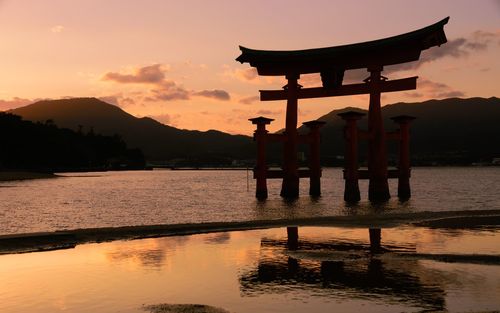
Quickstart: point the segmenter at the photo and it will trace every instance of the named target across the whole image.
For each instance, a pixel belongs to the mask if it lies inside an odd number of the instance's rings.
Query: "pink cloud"
[[[16,97],[15,97],[10,100],[8,100],[0,99],[0,111],[5,111],[28,105],[37,101],[41,99],[34,99],[34,100]]]
[[[239,100],[239,103],[248,105],[258,101],[260,100],[260,96],[248,96],[250,97],[246,97]]]
[[[101,79],[107,81],[112,81],[118,83],[136,83],[157,84],[163,82],[165,78],[165,70],[163,64],[155,64],[143,67],[135,69],[134,73],[130,74],[123,74],[116,72],[109,72],[105,74]]]
[[[405,96],[411,98],[421,98],[425,95],[423,93],[415,92],[408,92],[404,93]]]
[[[258,76],[257,70],[255,68],[251,67],[252,68],[240,69],[236,69],[234,73],[236,77],[242,80],[253,80],[257,78]]]
[[[263,109],[256,112],[257,115],[278,115],[283,113],[283,111],[281,110],[271,110]]]
[[[411,98],[432,98],[436,99],[440,98],[463,97],[466,95],[464,92],[454,89],[448,85],[443,83],[439,82],[432,81],[424,78],[420,78],[417,83],[418,91],[414,92],[406,92],[404,95]]]
[[[220,90],[214,89],[216,90],[205,90],[194,92],[191,94],[194,96],[198,96],[202,97],[211,98],[219,100],[226,101],[230,100],[230,96],[228,92],[224,90]]]
[[[165,125],[176,127],[181,116],[182,115],[176,114],[161,114],[157,115],[154,115],[146,116],[153,119]]]
[[[304,74],[306,75],[301,75],[299,82],[303,87],[317,87],[322,86],[322,82],[321,79],[320,74]]]
[[[100,97],[98,99],[107,103],[108,103],[112,104],[116,106],[123,107],[122,108],[130,105],[134,105],[136,102],[133,98],[129,97],[126,97],[121,94],[117,94],[113,95]]]
[[[407,63],[389,67],[391,72],[403,70],[416,69],[423,65],[445,57],[460,58],[468,57],[470,54],[486,50],[493,44],[500,43],[500,32],[490,32],[478,30],[476,31],[466,38],[462,37],[451,40],[439,47],[437,47],[423,51],[420,60],[417,62]]]
[[[143,100],[148,102],[161,101],[190,100],[193,96],[209,98],[224,101],[230,100],[230,95],[227,91],[219,89],[197,91],[188,89],[176,83],[175,81],[166,79],[165,73],[168,66],[160,64],[155,64],[138,68],[131,74],[124,74],[116,72],[109,72],[103,75],[102,80],[106,81],[110,81],[121,84],[146,84],[152,86],[151,90],[143,92]],[[124,102],[112,97],[108,97],[108,100],[116,104],[121,103],[125,104],[125,101],[129,103],[133,103],[134,99],[120,99]]]
[[[174,87],[170,87],[151,90],[153,96],[148,98],[153,101],[161,100],[165,101],[180,100],[189,100],[190,98],[190,92],[187,90],[181,87],[173,86]]]

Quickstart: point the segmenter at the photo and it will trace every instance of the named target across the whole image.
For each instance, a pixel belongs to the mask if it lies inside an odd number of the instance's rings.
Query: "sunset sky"
[[[406,71],[387,71],[386,76],[396,78],[419,75],[417,90],[387,94],[382,99],[385,105],[399,101],[414,102],[447,97],[500,97],[500,1],[485,0],[471,1],[329,1],[239,1],[81,0],[0,0],[0,111],[26,105],[40,99],[57,99],[65,97],[98,97],[138,117],[149,116],[163,123],[180,128],[201,130],[216,129],[232,133],[250,134],[254,127],[246,119],[261,115],[277,119],[269,129],[282,129],[285,105],[283,101],[260,103],[258,99],[258,89],[279,89],[285,84],[282,78],[259,78],[249,65],[235,62],[240,53],[238,46],[270,50],[288,50],[340,45],[382,38],[418,29],[450,16],[450,22],[444,27],[449,43],[423,52],[419,63],[411,64]],[[299,106],[299,122],[315,119],[329,111],[347,106],[368,107],[367,95],[300,101]],[[305,86],[319,86],[318,76],[303,76],[300,83]],[[357,72],[347,74],[346,81],[361,81],[368,74]]]

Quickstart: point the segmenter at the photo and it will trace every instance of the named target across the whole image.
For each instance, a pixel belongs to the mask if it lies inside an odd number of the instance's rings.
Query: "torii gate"
[[[415,31],[379,40],[340,46],[294,51],[271,51],[250,49],[240,46],[241,54],[236,60],[242,63],[248,62],[251,66],[256,68],[259,75],[268,76],[285,76],[288,84],[281,90],[260,90],[260,101],[287,100],[285,133],[281,135],[267,134],[271,140],[278,140],[284,142],[282,173],[276,176],[283,178],[281,193],[282,197],[297,197],[299,193],[299,174],[297,158],[297,146],[301,139],[297,132],[297,121],[298,99],[316,98],[365,94],[370,94],[367,138],[369,142],[368,165],[369,187],[369,199],[373,201],[384,201],[389,199],[386,141],[386,134],[383,127],[380,98],[382,92],[391,92],[416,89],[416,82],[418,77],[390,80],[380,74],[385,66],[399,64],[418,60],[422,50],[447,43],[444,26],[449,21],[448,17],[436,23]],[[366,68],[370,75],[363,83],[342,85],[344,72],[349,70]],[[301,74],[310,74],[320,73],[323,87],[303,88],[298,83]],[[265,164],[256,165],[256,177],[258,182],[263,180],[264,184],[260,184],[261,188],[265,187],[265,179],[271,176]],[[269,124],[271,119],[252,119],[253,123],[261,126],[255,133],[263,134],[262,139],[266,137],[265,124]],[[267,197],[267,187],[265,191],[257,189],[257,197]]]

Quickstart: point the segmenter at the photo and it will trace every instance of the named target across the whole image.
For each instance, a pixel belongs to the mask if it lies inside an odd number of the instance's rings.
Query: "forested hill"
[[[118,136],[105,136],[96,134],[90,130],[86,133],[59,128],[50,120],[43,123],[34,123],[30,121],[25,121],[19,116],[7,113],[0,112],[0,170],[21,170],[44,171],[50,172],[57,171],[94,170],[125,169],[132,169],[144,168],[145,162],[142,152],[138,149],[128,149],[124,141]]]
[[[198,159],[203,159],[207,161],[211,159],[232,158],[246,158],[253,155],[254,150],[251,137],[239,135],[232,135],[215,130],[205,131],[182,130],[162,124],[148,117],[138,118],[127,113],[118,107],[99,100],[95,98],[74,98],[69,99],[40,101],[11,111],[13,113],[21,116],[25,119],[35,121],[44,121],[51,119],[58,126],[76,130],[80,127],[84,129],[94,128],[94,132],[109,135],[119,134],[130,147],[140,148],[148,160],[162,160],[175,158]]]
[[[465,164],[500,157],[500,99],[495,97],[489,98],[470,98],[466,99],[454,98],[413,103],[396,103],[382,107],[385,130],[394,130],[398,126],[389,118],[399,115],[410,115],[418,118],[411,123],[411,151],[415,162],[446,164]],[[367,111],[356,108],[346,108],[333,111],[318,119],[328,123],[322,128],[322,155],[326,158],[343,154],[343,146],[342,129],[345,122],[336,114],[350,110],[367,113]],[[359,127],[367,130],[367,118],[365,117],[359,121]]]

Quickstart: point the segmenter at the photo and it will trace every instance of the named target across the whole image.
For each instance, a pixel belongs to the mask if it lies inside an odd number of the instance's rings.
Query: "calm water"
[[[367,181],[361,181],[362,200],[358,206],[346,207],[342,199],[343,183],[341,169],[324,169],[322,183],[323,196],[318,199],[311,199],[308,195],[308,179],[301,180],[301,196],[297,201],[287,202],[279,198],[280,180],[269,180],[269,200],[259,203],[254,197],[254,181],[250,175],[248,192],[246,171],[144,171],[64,174],[64,178],[11,182],[0,182],[0,234],[19,233],[84,228],[133,225],[188,223],[307,217],[373,213],[491,209],[500,209],[500,168],[413,168],[412,186],[413,198],[407,203],[399,203],[396,197],[384,206],[371,206],[367,201]],[[396,195],[396,181],[390,180],[391,194]]]
[[[367,254],[368,233],[366,229],[304,227],[299,229],[298,251],[287,250],[286,228],[208,234],[81,245],[69,250],[0,256],[0,313],[25,312],[143,312],[141,306],[162,303],[200,303],[224,308],[236,313],[255,312],[409,312],[430,311],[473,312],[499,310],[500,306],[500,265],[488,265],[461,263],[447,263],[416,259],[397,259],[386,255],[371,257]],[[500,230],[450,231],[423,228],[401,227],[382,230],[382,245],[396,249],[421,253],[475,254],[500,255]],[[334,247],[342,244],[351,244],[358,258],[336,256]]]

